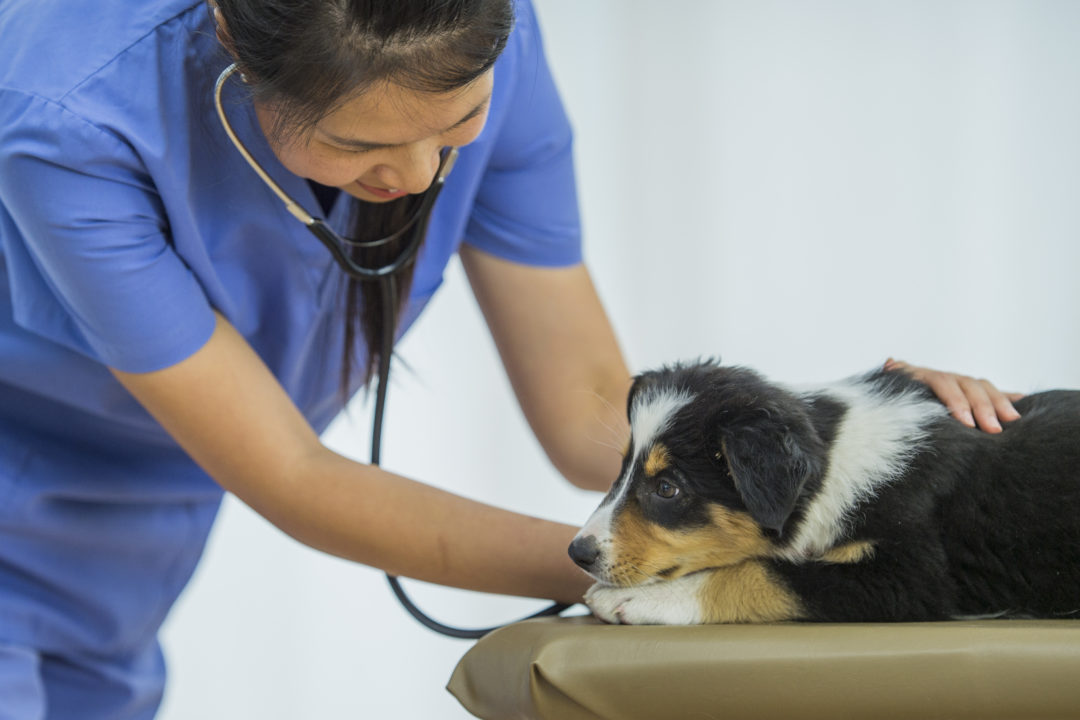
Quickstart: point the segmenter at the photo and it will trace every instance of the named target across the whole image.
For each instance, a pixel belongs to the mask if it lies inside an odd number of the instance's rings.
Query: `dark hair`
[[[419,92],[444,93],[463,88],[489,70],[504,48],[513,23],[512,0],[209,0],[220,11],[227,35],[223,38],[244,76],[253,98],[274,106],[276,122],[272,130],[281,140],[304,131],[345,102],[362,94],[377,83],[388,83]],[[354,363],[354,346],[358,324],[366,344],[365,383],[371,379],[379,356],[384,320],[378,283],[349,279],[345,294],[346,312],[345,347],[342,387],[347,390]],[[393,233],[405,223],[420,196],[409,196],[383,204],[353,202],[350,238],[372,240]],[[409,293],[413,269],[411,265],[397,280],[393,325]],[[352,246],[350,251],[361,264],[379,264],[381,259]],[[382,256],[395,257],[407,237],[377,249]]]

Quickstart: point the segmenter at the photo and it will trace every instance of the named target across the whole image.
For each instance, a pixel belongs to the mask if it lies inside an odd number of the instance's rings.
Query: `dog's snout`
[[[600,554],[600,549],[595,535],[577,536],[569,546],[569,555],[574,562],[585,570],[590,570],[599,558]]]

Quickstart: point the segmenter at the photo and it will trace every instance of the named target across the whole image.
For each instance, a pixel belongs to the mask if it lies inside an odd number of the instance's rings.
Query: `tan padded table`
[[[461,659],[447,687],[472,714],[483,719],[620,720],[687,720],[782,718],[797,720],[886,719],[1080,720],[1080,620],[1000,620],[899,624],[822,624],[726,625],[679,627],[605,625],[589,617],[531,620],[500,629],[477,642]]]

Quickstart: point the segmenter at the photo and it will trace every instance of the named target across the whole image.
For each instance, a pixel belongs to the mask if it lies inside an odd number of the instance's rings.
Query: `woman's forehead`
[[[315,124],[317,133],[336,141],[346,141],[344,144],[397,146],[449,131],[483,110],[490,97],[493,85],[493,71],[489,71],[461,89],[443,93],[420,92],[391,83],[381,83],[348,100]]]

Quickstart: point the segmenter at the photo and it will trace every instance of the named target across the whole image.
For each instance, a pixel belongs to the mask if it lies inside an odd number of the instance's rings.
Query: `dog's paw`
[[[590,609],[595,617],[607,623],[614,624],[622,624],[619,616],[623,603],[628,600],[632,588],[624,588],[596,583],[585,594],[584,599],[585,603]]]
[[[699,582],[695,579],[688,582],[686,577],[674,581],[629,587],[622,587],[600,584],[593,585],[585,594],[585,601],[597,618],[612,624],[643,625],[679,625],[700,624],[702,615],[697,593]]]

